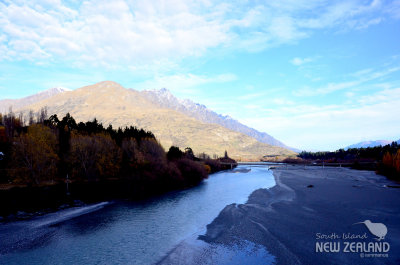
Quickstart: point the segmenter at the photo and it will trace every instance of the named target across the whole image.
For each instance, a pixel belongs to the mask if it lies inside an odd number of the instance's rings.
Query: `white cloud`
[[[349,91],[345,93],[345,96],[350,99],[353,99],[351,98],[355,97],[356,94],[354,92],[350,91]]]
[[[221,25],[215,21],[188,11],[184,1],[175,6],[167,3],[133,4],[132,9],[126,1],[85,1],[77,11],[78,15],[71,10],[71,17],[67,18],[60,13],[67,7],[63,6],[57,9],[47,9],[39,13],[36,6],[10,4],[1,6],[0,20],[4,26],[4,30],[11,40],[25,42],[30,45],[34,42],[56,59],[58,56],[91,63],[100,62],[112,64],[116,63],[134,65],[145,61],[167,57],[176,58],[201,55],[206,49],[220,44],[226,37],[226,33]],[[21,54],[16,50],[19,59],[26,59],[33,55]],[[8,45],[10,50],[14,50],[13,46]]]
[[[88,0],[82,3],[76,2],[72,5],[59,1],[22,1],[0,3],[0,23],[3,34],[0,40],[1,49],[14,56],[0,56],[1,60],[32,60],[48,62],[66,60],[75,65],[84,66],[88,64],[113,67],[138,67],[143,64],[150,64],[157,61],[178,61],[183,58],[203,55],[214,48],[235,49],[244,49],[248,51],[257,51],[285,43],[290,43],[310,35],[312,29],[328,28],[340,25],[355,29],[369,26],[381,22],[381,15],[392,7],[374,2],[368,5],[355,1],[334,4],[317,1],[286,1],[282,3],[261,3],[252,6],[241,2],[233,3],[222,3],[210,1],[186,1],[182,0],[166,1],[131,1],[127,0],[105,1]],[[19,48],[30,46],[21,52]],[[371,11],[377,11],[376,16]]]
[[[304,58],[296,57],[294,58],[290,61],[293,65],[298,66],[302,65],[306,63],[312,62],[313,59],[311,58]]]

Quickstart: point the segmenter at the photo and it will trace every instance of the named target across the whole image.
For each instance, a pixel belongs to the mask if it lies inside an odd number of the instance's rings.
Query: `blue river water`
[[[30,220],[0,224],[0,264],[155,264],[177,245],[184,240],[205,231],[206,225],[212,222],[226,205],[246,202],[249,195],[256,189],[272,187],[275,183],[272,173],[267,166],[246,166],[242,165],[233,170],[217,173],[212,175],[197,187],[181,191],[169,193],[149,200],[138,202],[123,201],[105,202],[87,206],[72,208],[53,213]]]

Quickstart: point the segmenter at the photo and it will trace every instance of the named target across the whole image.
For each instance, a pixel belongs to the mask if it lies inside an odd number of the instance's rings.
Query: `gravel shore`
[[[192,243],[183,242],[161,261],[161,264],[187,264],[187,254],[192,256],[189,263],[198,264],[219,263],[211,260],[205,261],[194,257],[200,257],[216,246],[226,246],[239,245],[243,242],[250,242],[256,246],[262,246],[275,257],[274,261],[278,264],[400,264],[400,193],[399,184],[391,181],[370,171],[360,171],[343,168],[330,168],[290,166],[288,168],[274,169],[274,175],[277,185],[269,189],[260,189],[253,192],[245,204],[232,204],[225,207],[214,221],[207,226],[207,231],[196,240],[207,243],[196,249],[191,248]],[[345,251],[345,245],[352,243],[366,244],[370,242],[389,245],[391,249],[387,252],[365,252],[359,249]],[[363,224],[355,224],[369,219],[373,223],[383,223],[388,229],[385,239],[378,241],[374,235],[368,231],[367,226]],[[340,248],[339,252],[316,251],[316,245],[326,243],[340,243]],[[252,260],[262,264],[263,256]],[[364,237],[350,239],[343,236]],[[264,261],[271,264],[271,258]]]

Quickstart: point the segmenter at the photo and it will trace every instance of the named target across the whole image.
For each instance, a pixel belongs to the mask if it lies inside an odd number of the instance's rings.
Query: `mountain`
[[[42,91],[36,94],[19,99],[8,99],[0,100],[0,113],[8,113],[11,106],[14,110],[16,110],[40,101],[51,97],[55,95],[69,91],[71,91],[69,89],[58,87],[54,87],[56,88],[51,88],[47,90]]]
[[[204,152],[210,155],[215,155],[223,156],[225,149],[231,157],[244,160],[252,160],[259,159],[265,155],[277,155],[284,156],[292,155],[296,153],[284,148],[263,143],[245,134],[234,131],[214,123],[205,123],[182,112],[162,106],[143,92],[136,91],[132,89],[126,89],[117,83],[109,81],[105,81],[92,85],[83,87],[72,91],[60,93],[37,102],[15,110],[27,115],[30,110],[37,111],[46,106],[49,113],[55,113],[61,117],[68,112],[78,121],[86,121],[91,120],[95,117],[105,125],[111,124],[115,127],[122,127],[132,125],[152,131],[163,146],[167,149],[173,144],[181,148],[191,147],[196,154]]]
[[[392,143],[392,141],[386,140],[377,140],[373,141],[365,141],[361,142],[345,147],[345,150],[352,148],[363,148],[379,146],[384,146]]]
[[[238,121],[227,115],[221,115],[207,108],[206,106],[199,104],[187,99],[181,100],[172,95],[167,89],[164,88],[159,90],[146,90],[142,91],[146,98],[153,103],[165,108],[172,109],[185,114],[196,119],[206,123],[213,123],[218,124],[224,127],[247,135],[254,138],[260,142],[289,149],[298,152],[298,149],[291,148],[264,132],[260,132],[254,129],[242,124]]]

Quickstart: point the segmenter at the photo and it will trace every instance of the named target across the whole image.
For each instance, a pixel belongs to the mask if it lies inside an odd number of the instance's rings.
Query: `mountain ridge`
[[[58,87],[54,87],[49,89],[44,90],[32,95],[17,99],[4,99],[0,100],[0,113],[5,113],[9,112],[10,107],[14,109],[18,109],[25,106],[30,105],[58,94],[71,91],[71,90],[67,88]]]
[[[285,148],[298,152],[298,149],[289,147],[265,132],[260,132],[241,123],[228,115],[221,115],[209,109],[204,105],[192,101],[188,99],[177,99],[166,87],[158,90],[155,89],[142,91],[150,101],[163,107],[174,109],[184,113],[203,122],[210,123],[215,123],[223,126],[227,128],[247,135],[256,139],[261,142],[268,144]]]
[[[400,138],[398,141],[382,140],[376,140],[364,141],[354,144],[348,146],[344,148],[346,150],[352,148],[363,148],[379,146],[384,146],[393,142],[395,142],[400,143]]]
[[[131,89],[127,89],[112,81],[104,81],[96,84],[79,88],[69,92],[59,93],[53,96],[19,109],[25,116],[30,110],[37,111],[41,108],[46,106],[49,113],[55,113],[61,116],[68,112],[78,121],[85,121],[96,118],[106,125],[111,124],[117,127],[123,127],[132,125],[152,131],[165,148],[175,145],[181,148],[191,147],[197,153],[205,152],[210,155],[222,155],[226,149],[229,155],[237,159],[252,160],[257,160],[266,155],[288,156],[296,154],[287,149],[262,143],[249,136],[226,128],[220,125],[211,123],[204,123],[192,117],[171,109],[163,108],[149,100],[141,92]]]

